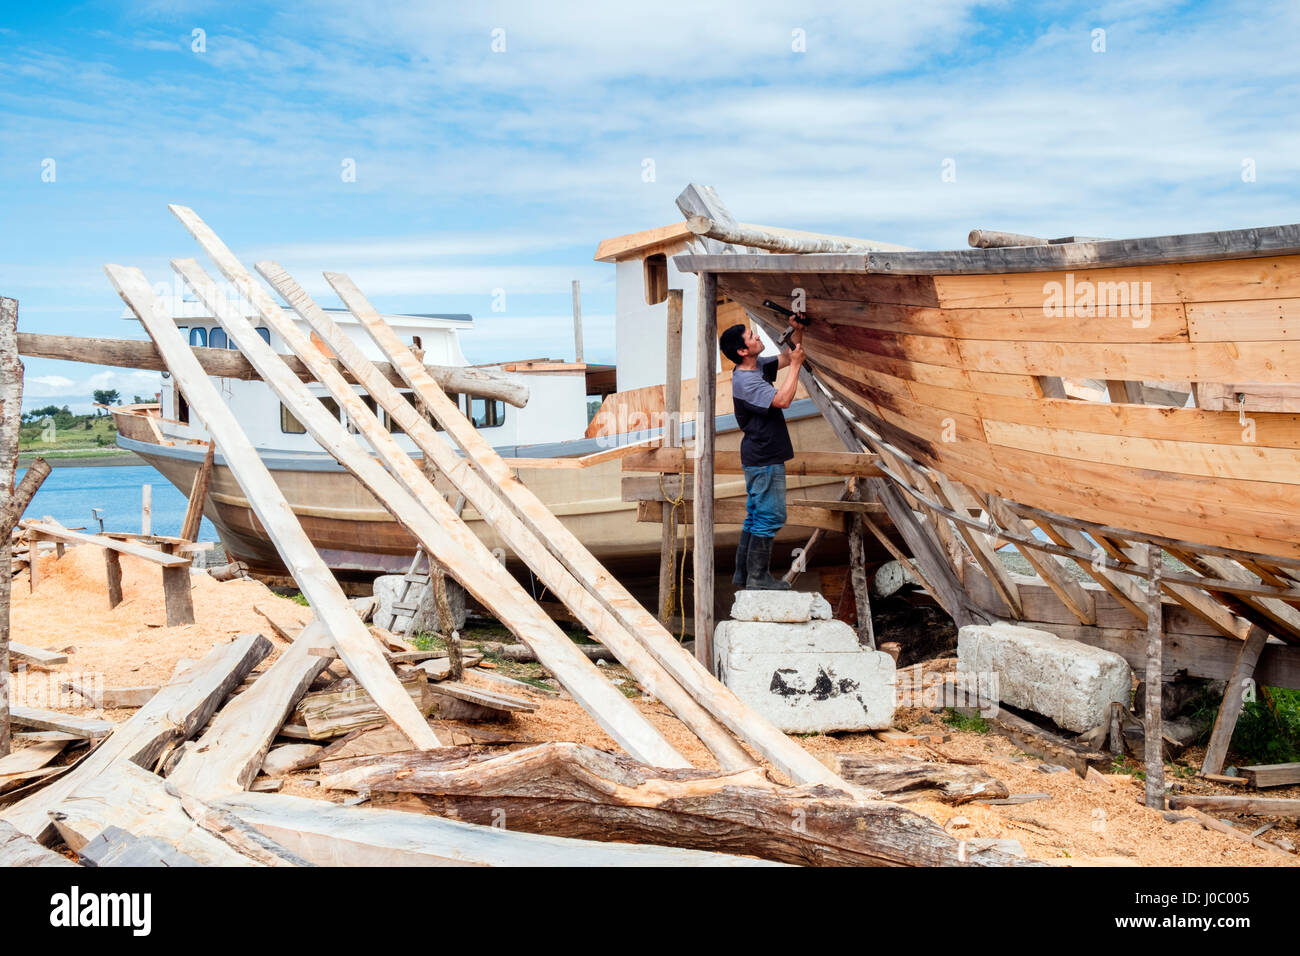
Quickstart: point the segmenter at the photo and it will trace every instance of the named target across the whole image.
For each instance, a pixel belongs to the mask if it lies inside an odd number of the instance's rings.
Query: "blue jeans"
[[[762,466],[744,467],[747,495],[746,517],[742,530],[758,537],[774,537],[786,522],[786,475],[784,463]]]

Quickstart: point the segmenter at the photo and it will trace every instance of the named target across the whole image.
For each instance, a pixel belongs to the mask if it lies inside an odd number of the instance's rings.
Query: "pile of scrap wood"
[[[0,818],[36,840],[58,837],[89,861],[250,862],[254,864],[488,862],[715,864],[741,862],[737,854],[785,863],[994,864],[1017,862],[998,851],[974,852],[927,819],[845,780],[741,702],[667,632],[513,474],[346,276],[325,277],[441,432],[363,354],[327,313],[274,262],[256,267],[314,333],[309,338],[191,209],[171,207],[242,299],[348,415],[346,429],[194,259],[172,264],[275,394],[315,439],[415,536],[424,552],[512,631],[624,752],[615,755],[572,744],[544,744],[505,752],[441,731],[438,720],[529,709],[528,698],[462,679],[463,661],[426,659],[369,630],[317,553],[262,461],[140,270],[107,265],[110,280],[148,333],[317,616],[270,665],[253,675],[272,649],[262,635],[244,635],[184,668],[86,756],[1,810]],[[601,644],[701,740],[720,769],[696,769],[578,649],[466,525],[430,481],[432,465]],[[351,807],[266,791],[275,785],[256,781],[269,756],[281,774],[316,763],[321,786],[358,791]],[[424,454],[423,467],[398,445],[378,416],[382,409]],[[424,813],[359,805],[376,794],[395,794]],[[332,742],[320,750],[288,754],[270,751],[276,740]],[[783,784],[759,760],[793,782]]]

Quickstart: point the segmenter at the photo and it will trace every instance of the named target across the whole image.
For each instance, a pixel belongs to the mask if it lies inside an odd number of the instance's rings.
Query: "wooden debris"
[[[828,865],[958,865],[958,843],[934,823],[894,803],[858,799],[825,787],[781,788],[761,769],[729,773],[651,768],[627,758],[571,743],[549,743],[483,759],[471,751],[457,749],[428,754],[404,753],[336,760],[323,768],[322,785],[335,789],[416,793],[440,815],[485,824],[504,811],[509,829],[594,840],[616,839],[746,854],[788,863]],[[1021,863],[998,853],[987,853],[967,862],[973,866]]]
[[[1195,808],[1209,812],[1233,813],[1259,816],[1300,817],[1300,799],[1295,799],[1213,795],[1174,795],[1169,798],[1170,809],[1177,810]]]
[[[19,643],[10,643],[9,648],[10,659],[48,667],[69,662],[67,653],[33,647]]]
[[[55,731],[72,734],[88,739],[98,739],[110,735],[119,726],[112,721],[81,717],[43,709],[16,706],[11,709],[12,722],[16,725],[46,731]]]
[[[1262,849],[1292,858],[1292,854],[1273,843],[1255,838],[1228,824],[1216,819],[1197,808],[1188,806],[1183,808],[1178,812],[1184,815],[1182,819],[1190,819],[1200,824],[1205,828],[1219,832]]]
[[[838,754],[837,770],[842,778],[891,799],[903,802],[920,797],[931,797],[952,805],[959,805],[977,799],[1006,798],[1009,794],[1006,784],[975,767],[917,761],[894,761],[880,760],[864,754]]]
[[[1091,750],[1035,725],[1002,707],[997,715],[988,719],[992,731],[1009,739],[1025,752],[1054,761],[1068,767],[1081,777],[1085,777],[1089,766],[1109,767],[1113,758],[1109,753]]]
[[[323,691],[307,695],[299,704],[298,711],[302,716],[308,737],[313,740],[328,739],[385,719],[385,715],[363,687],[353,687],[348,689]],[[432,711],[434,704],[429,684],[422,675],[401,679],[401,685],[421,715],[426,716]]]
[[[314,744],[290,744],[273,748],[267,754],[260,769],[262,773],[270,777],[283,776],[298,769],[311,758],[317,758],[324,747]]]
[[[79,860],[88,867],[161,867],[165,868],[202,866],[199,862],[177,850],[161,840],[149,837],[138,837],[115,825],[110,825],[83,846],[78,853]]]
[[[99,689],[83,687],[81,683],[74,681],[61,682],[61,689],[79,694],[93,707],[111,709],[131,709],[141,707],[159,691],[160,687],[154,686],[123,688],[105,688]]]
[[[60,854],[47,849],[5,821],[0,820],[0,870],[15,867],[47,866],[76,867],[75,863]]]
[[[48,811],[86,782],[107,771],[117,762],[128,761],[151,766],[172,742],[186,739],[207,722],[229,693],[271,650],[270,642],[259,635],[242,635],[229,643],[219,645],[166,686],[72,770],[38,792],[0,811],[0,819],[7,820],[22,831],[38,838],[49,829]]]
[[[1300,784],[1300,763],[1285,763],[1281,764],[1245,766],[1238,768],[1251,785],[1258,788],[1266,788],[1280,786],[1287,786]]]
[[[1000,798],[995,798],[984,800],[978,800],[977,802],[991,806],[1016,805],[1038,801],[1052,799],[1051,794],[1045,793],[1019,793]]]

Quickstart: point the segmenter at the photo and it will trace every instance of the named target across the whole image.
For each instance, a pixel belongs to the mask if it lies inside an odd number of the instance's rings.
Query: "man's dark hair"
[[[726,329],[720,336],[720,348],[723,354],[733,363],[739,365],[742,360],[739,351],[745,347],[745,336],[746,326],[742,324],[736,324]]]

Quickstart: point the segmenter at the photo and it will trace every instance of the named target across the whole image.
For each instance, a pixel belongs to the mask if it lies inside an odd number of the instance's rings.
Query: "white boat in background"
[[[686,341],[693,341],[696,284],[691,276],[677,276],[670,255],[687,250],[690,237],[674,226],[605,240],[596,259],[616,264],[617,366],[535,358],[480,367],[518,375],[530,394],[524,407],[471,395],[453,395],[461,409],[504,458],[575,458],[658,435],[664,409],[667,284],[685,289]],[[340,576],[365,577],[407,569],[416,542],[359,482],[320,447],[263,382],[212,377],[327,564]],[[604,564],[622,575],[657,574],[661,533],[658,524],[637,523],[637,502],[621,500],[622,463],[614,460],[580,469],[520,466],[518,475]],[[118,445],[141,456],[186,495],[205,456],[208,432],[190,411],[174,380],[165,374],[158,404],[117,406]],[[217,449],[205,512],[230,557],[269,577],[286,573],[274,548]],[[467,367],[459,337],[475,327],[469,314],[384,315],[384,320],[431,365]],[[229,348],[224,331],[200,303],[172,298],[172,315],[192,346]],[[829,427],[806,396],[787,412],[796,451],[834,447]],[[740,437],[730,405],[730,368],[718,373],[717,448],[738,450]],[[843,482],[833,478],[791,479],[791,496],[812,500],[837,498]],[[381,354],[349,312],[329,309],[330,315],[368,357],[381,362]],[[689,435],[694,404],[694,354],[686,349],[682,406]],[[470,527],[513,565],[514,558],[471,507],[462,515]],[[719,498],[744,496],[743,477],[723,474],[716,485]],[[718,533],[719,552],[733,548],[740,528],[732,526]],[[416,458],[422,457],[412,442],[381,412],[400,444]],[[290,351],[269,329],[258,331],[278,353]],[[327,408],[341,414],[322,386],[310,385]],[[791,541],[806,537],[806,529],[789,528],[783,537]],[[285,316],[307,335],[307,324],[286,308]],[[588,412],[589,401],[604,400],[594,418]]]

